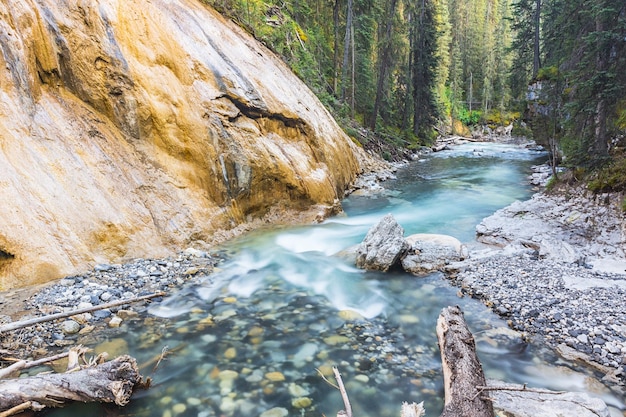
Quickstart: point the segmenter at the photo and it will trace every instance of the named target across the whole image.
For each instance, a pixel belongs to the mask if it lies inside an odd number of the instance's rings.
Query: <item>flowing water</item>
[[[545,158],[543,154],[506,145],[470,144],[429,156],[404,168],[378,193],[351,196],[344,203],[345,214],[318,225],[257,231],[220,248],[225,260],[215,273],[152,306],[145,321],[126,323],[111,342],[120,344],[141,363],[150,363],[141,372],[153,378],[153,387],[137,394],[125,409],[97,406],[73,406],[50,415],[129,415],[162,417],[185,416],[334,416],[343,406],[339,391],[324,380],[332,380],[331,366],[339,367],[356,417],[398,416],[402,401],[425,401],[428,416],[438,416],[443,406],[443,383],[435,330],[436,320],[443,307],[459,304],[477,341],[478,352],[488,377],[557,390],[590,391],[613,404],[619,401],[602,385],[589,386],[588,370],[572,370],[547,350],[524,341],[478,301],[457,296],[457,291],[438,273],[419,278],[400,272],[378,273],[359,270],[337,253],[361,241],[369,228],[387,213],[392,213],[406,233],[438,233],[451,235],[466,243],[473,242],[475,225],[495,210],[531,195],[526,179],[531,165]],[[154,361],[166,345],[171,354],[154,367]]]

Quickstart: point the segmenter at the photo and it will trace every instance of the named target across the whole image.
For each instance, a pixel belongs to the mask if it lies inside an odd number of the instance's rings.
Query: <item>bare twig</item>
[[[335,378],[337,381],[339,388],[344,404],[347,417],[352,417],[352,411],[350,402],[346,391],[340,374],[337,367],[332,367]]]
[[[165,295],[164,291],[147,295],[146,295],[124,300],[119,300],[112,302],[95,306],[73,310],[71,311],[53,314],[45,316],[9,323],[0,326],[0,333],[2,333],[30,326],[36,324],[50,321],[75,315],[109,308],[140,301]]]
[[[157,369],[161,362],[165,357],[167,354],[169,349],[167,345],[162,348],[161,354],[154,367],[153,368],[153,373]]]
[[[22,412],[32,408],[32,404],[33,405],[31,401],[28,401],[23,403],[5,411],[1,412],[0,413],[0,417],[7,417],[18,414]]]
[[[340,389],[337,385],[333,383],[325,377],[323,373],[318,369],[316,367],[316,370],[320,376],[321,376],[324,381],[334,388],[338,390]]]
[[[70,348],[70,351],[57,354],[52,356],[46,357],[31,361],[22,360],[18,361],[6,368],[0,369],[0,379],[6,378],[6,377],[19,370],[31,368],[55,361],[66,357],[75,355],[76,357],[74,361],[77,367],[78,363],[78,357],[91,350],[81,345]],[[75,367],[71,359],[68,364],[68,371],[71,370]]]
[[[5,368],[1,369],[0,370],[0,379],[6,378],[7,377],[13,374],[13,373],[25,368],[28,362],[24,360],[20,360]]]
[[[536,393],[551,394],[565,394],[565,391],[554,391],[542,389],[537,389],[527,388],[525,384],[523,387],[517,387],[495,386],[477,386],[476,389],[483,391],[515,391]]]

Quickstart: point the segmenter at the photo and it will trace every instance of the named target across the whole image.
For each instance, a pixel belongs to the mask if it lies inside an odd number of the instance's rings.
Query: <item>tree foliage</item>
[[[625,2],[620,0],[411,0],[296,0],[289,2],[274,0],[203,0],[229,16],[280,55],[312,89],[346,127],[361,123],[393,142],[393,146],[408,147],[430,142],[436,135],[459,125],[512,123],[513,116],[524,110],[537,138],[564,152],[571,165],[592,166],[607,158],[616,141],[624,136],[626,125],[626,43]]]
[[[624,98],[626,94],[626,80],[624,68],[626,61],[626,3],[618,0],[544,0],[541,17],[541,55],[538,60],[544,65],[527,81],[534,84],[536,90],[541,92],[530,103],[536,108],[542,108],[543,112],[531,114],[536,130],[545,132],[543,120],[547,118],[554,128],[549,130],[548,138],[558,145],[564,153],[566,163],[575,167],[594,168],[600,166],[610,158],[610,150],[622,140],[626,132],[622,123]],[[529,42],[526,32],[521,27],[514,45],[522,45]],[[516,5],[519,9],[518,16],[529,12],[527,1],[519,0]]]

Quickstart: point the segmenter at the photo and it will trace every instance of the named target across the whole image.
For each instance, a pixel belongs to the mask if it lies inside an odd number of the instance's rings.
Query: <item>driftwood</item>
[[[6,378],[12,375],[12,374],[21,370],[30,368],[58,360],[69,356],[71,352],[65,352],[56,355],[32,361],[20,360],[5,368],[0,369],[0,379]]]
[[[401,408],[401,417],[423,417],[425,414],[425,410],[423,406],[423,402],[418,404],[414,402],[410,404],[404,401]]]
[[[494,411],[491,402],[482,396],[482,388],[486,386],[485,377],[476,353],[475,341],[465,322],[461,309],[457,306],[444,308],[437,321],[437,333],[442,360],[444,381],[445,397],[444,409],[440,417],[494,417]]]
[[[345,411],[345,415],[348,417],[352,417],[352,410],[350,402],[348,397],[347,392],[343,383],[341,376],[337,367],[333,367],[332,369],[340,391],[344,403]]]
[[[40,317],[0,325],[0,334],[6,332],[53,320],[70,317],[76,315],[90,312],[132,303],[140,301],[165,295],[163,292],[160,292],[124,300],[119,300],[104,304],[74,310],[60,313],[52,314]]]
[[[64,373],[41,374],[30,377],[0,381],[0,417],[9,416],[28,409],[39,411],[46,407],[59,407],[72,402],[95,402],[114,403],[121,406],[126,405],[129,401],[134,388],[142,384],[142,378],[139,373],[135,359],[129,356],[125,355],[108,362]]]

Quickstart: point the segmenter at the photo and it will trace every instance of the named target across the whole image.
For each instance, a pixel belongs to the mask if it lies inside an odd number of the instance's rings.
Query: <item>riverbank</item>
[[[523,332],[526,338],[544,342],[569,361],[582,362],[595,368],[601,375],[605,383],[624,395],[626,380],[626,316],[623,309],[626,304],[626,258],[624,254],[626,225],[621,207],[623,196],[615,194],[594,195],[583,188],[562,188],[557,192],[535,194],[532,199],[505,207],[482,221],[477,227],[477,239],[487,245],[476,244],[468,260],[451,266],[448,277],[466,295],[480,299],[495,312],[506,320],[513,329]]]

